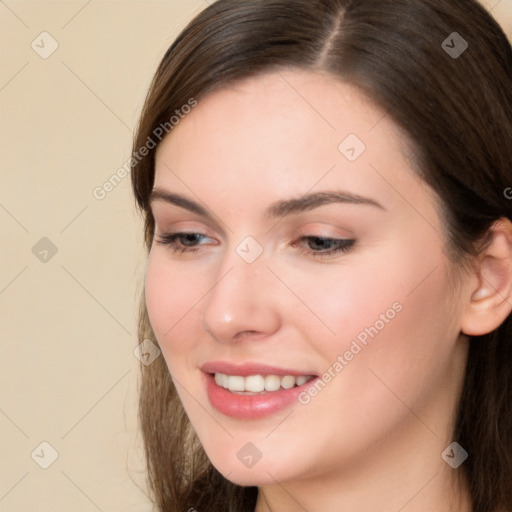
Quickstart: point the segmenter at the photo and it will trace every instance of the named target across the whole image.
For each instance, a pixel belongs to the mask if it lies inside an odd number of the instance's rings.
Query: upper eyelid
[[[289,237],[292,238],[299,238],[303,237],[310,238],[319,238],[339,240],[347,240],[355,238],[355,234],[348,232],[344,229],[345,233],[330,233],[325,231],[326,228],[309,228],[301,226],[291,230]],[[202,229],[204,228],[189,227],[173,227],[166,229],[161,229],[158,227],[158,223],[155,223],[154,235],[164,236],[168,234],[198,234],[210,238],[216,238],[216,235],[211,232],[210,228]],[[318,229],[322,231],[319,233],[314,233]],[[224,237],[224,233],[221,233],[220,239]],[[337,230],[342,229],[338,227]]]
[[[195,212],[185,208],[180,207],[176,205],[165,202],[163,199],[158,198],[151,201],[149,205],[149,210],[156,224],[160,217],[165,218],[169,215],[169,210],[171,211],[176,210],[180,215],[187,214],[195,217],[192,219],[188,219],[183,222],[199,222],[210,227],[210,228],[219,231],[224,236],[227,231],[232,231],[230,227],[218,216],[212,213],[212,214],[205,215],[200,212]],[[161,209],[161,213],[157,212]]]
[[[302,212],[294,216],[283,218],[276,226],[278,230],[274,230],[274,236],[280,232],[290,242],[301,237],[316,237],[328,239],[343,240],[356,239],[355,233],[347,226],[343,227],[334,220],[326,218],[322,220],[317,218],[313,220],[310,215],[316,213],[312,210],[307,212]],[[167,207],[161,209],[160,214],[154,217],[155,223],[155,236],[158,229],[159,234],[172,233],[198,233],[207,237],[220,240],[228,238],[230,234],[225,231],[215,222],[210,223],[211,218],[197,217],[192,213],[193,217],[183,216],[186,211],[178,209],[178,216],[169,213]],[[157,199],[154,203],[161,203]],[[347,218],[348,223],[353,222]],[[234,231],[229,228],[230,233]],[[270,232],[266,231],[266,235]]]
[[[162,213],[156,216],[153,212],[153,216],[155,228],[161,228],[161,231],[184,232],[220,231],[223,236],[224,234],[223,230],[218,228],[216,224],[211,224],[206,220],[202,220],[195,218],[182,218],[184,217],[174,218],[170,217],[169,214]]]
[[[373,199],[357,195],[350,192],[336,191],[323,191],[274,203],[264,213],[263,218],[268,222],[271,230],[276,224],[281,224],[288,219],[292,221],[314,213],[318,210],[334,205],[353,206],[365,206],[367,210],[385,212],[389,210]],[[154,219],[155,217],[155,205],[162,205],[163,212],[174,209],[181,213],[189,213],[220,233],[225,236],[227,231],[233,232],[230,226],[212,210],[206,206],[181,195],[172,193],[156,186],[150,199],[149,207]]]

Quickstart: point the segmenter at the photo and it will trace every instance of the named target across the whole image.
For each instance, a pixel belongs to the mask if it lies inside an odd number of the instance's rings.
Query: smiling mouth
[[[264,375],[258,374],[246,376],[234,375],[229,375],[217,372],[212,374],[217,385],[233,393],[242,395],[263,394],[276,391],[289,389],[303,385],[316,377],[312,375],[297,376],[289,375]]]

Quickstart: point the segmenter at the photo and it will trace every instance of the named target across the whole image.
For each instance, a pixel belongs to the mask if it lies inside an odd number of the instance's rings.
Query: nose
[[[273,290],[276,286],[276,281],[272,279],[273,275],[266,267],[263,257],[252,263],[245,262],[232,250],[232,255],[225,258],[223,264],[217,273],[210,291],[204,299],[201,315],[201,325],[216,341],[227,343],[238,341],[246,338],[255,340],[265,338],[278,330],[280,325],[280,318],[277,298]]]

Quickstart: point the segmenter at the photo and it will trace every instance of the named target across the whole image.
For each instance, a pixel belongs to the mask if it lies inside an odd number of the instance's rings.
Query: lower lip
[[[205,373],[207,392],[209,400],[213,407],[224,415],[236,418],[245,419],[255,419],[262,418],[283,410],[291,405],[298,400],[298,395],[314,383],[316,379],[312,379],[302,386],[254,395],[245,395],[234,393],[220,386],[216,383],[213,375]]]

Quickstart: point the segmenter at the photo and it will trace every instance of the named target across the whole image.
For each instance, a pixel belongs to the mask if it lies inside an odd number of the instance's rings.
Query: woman
[[[138,335],[159,345],[163,357],[142,368],[140,415],[152,489],[159,511],[332,511],[501,512],[512,509],[512,330],[512,205],[508,191],[512,181],[512,48],[492,17],[474,0],[219,0],[193,19],[163,57],[150,87],[134,143],[133,189],[145,221],[145,239],[149,253]]]

